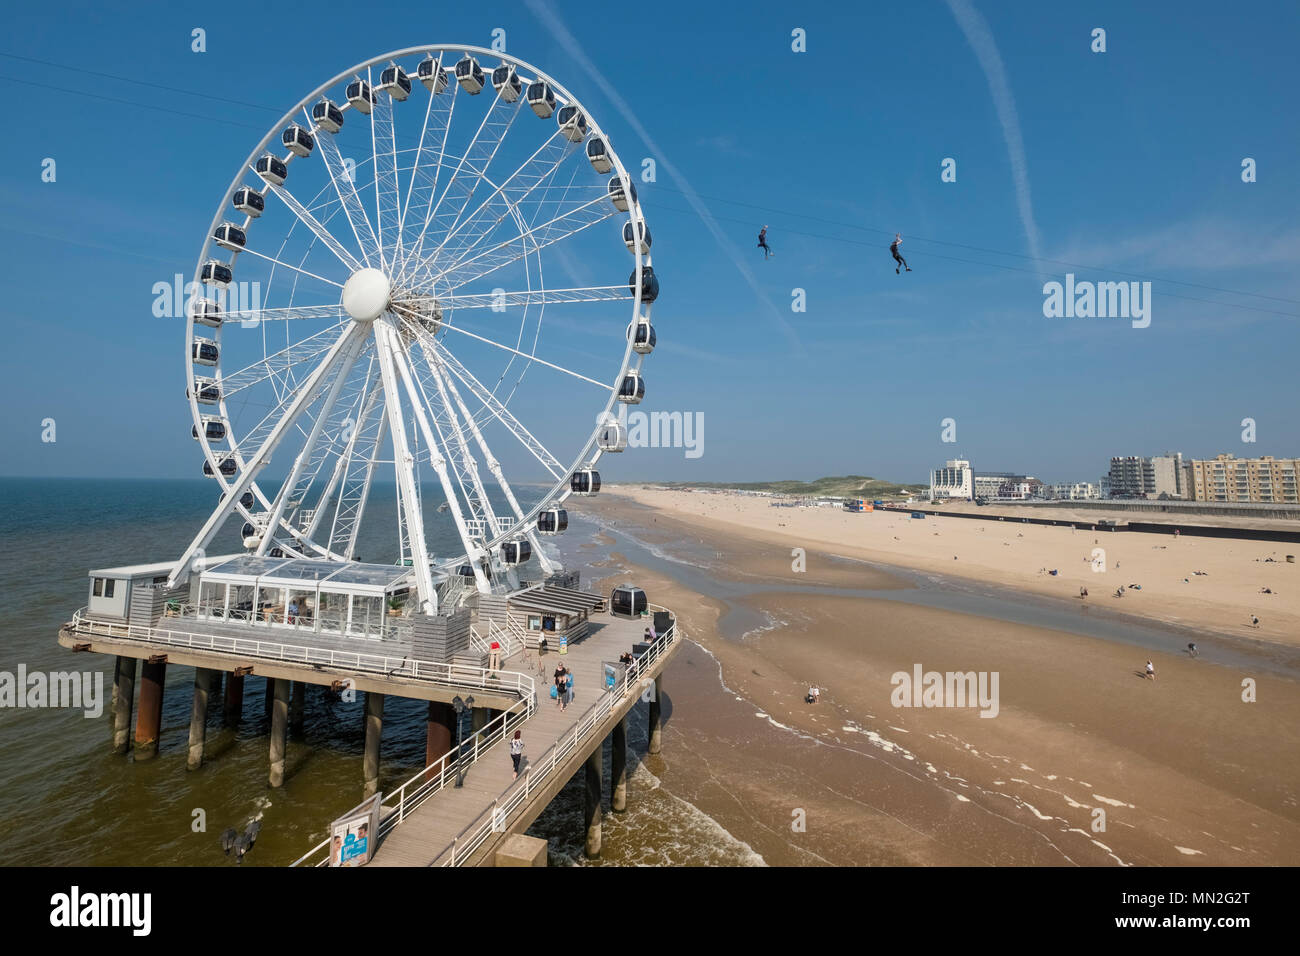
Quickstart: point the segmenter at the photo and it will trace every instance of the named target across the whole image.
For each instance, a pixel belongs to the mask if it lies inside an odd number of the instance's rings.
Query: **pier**
[[[471,652],[444,661],[420,659],[416,645],[389,640],[361,641],[267,629],[251,634],[248,622],[199,620],[183,612],[142,623],[99,620],[82,609],[59,631],[59,644],[76,652],[114,655],[115,675],[112,709],[114,752],[129,751],[134,703],[134,755],[141,760],[157,754],[165,676],[169,665],[194,668],[193,700],[186,766],[195,770],[204,763],[205,723],[210,697],[221,694],[226,722],[239,721],[247,678],[265,680],[270,724],[268,786],[285,786],[285,742],[288,729],[301,723],[306,684],[364,692],[365,745],[360,776],[365,796],[377,792],[384,702],[388,694],[428,701],[426,768],[382,798],[378,844],[370,866],[517,865],[519,838],[505,851],[512,836],[523,833],[576,773],[586,774],[585,843],[588,856],[599,856],[601,845],[602,750],[606,738],[612,741],[611,805],[616,813],[626,808],[627,718],[638,700],[648,702],[650,753],[658,753],[662,672],[681,644],[673,614],[651,604],[646,616],[616,616],[597,596],[562,588],[523,591],[522,603],[575,608],[569,637],[548,633],[548,653],[539,654],[538,632],[529,632],[508,608],[509,596],[478,608],[469,624]],[[549,695],[553,669],[561,662],[573,673],[573,698],[563,711]],[[519,730],[526,745],[519,775],[515,780],[507,741]],[[293,865],[329,865],[329,837]],[[496,670],[477,651],[488,647],[480,629],[502,646]],[[530,862],[545,864],[544,848],[524,840]],[[664,629],[647,643],[643,636],[651,623]],[[460,733],[462,712],[473,728]],[[630,667],[617,663],[624,654],[633,655]]]

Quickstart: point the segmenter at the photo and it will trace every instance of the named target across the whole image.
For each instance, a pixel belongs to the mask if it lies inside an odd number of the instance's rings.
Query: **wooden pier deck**
[[[514,805],[507,823],[471,851],[467,863],[491,863],[492,848],[509,833],[524,831],[572,776],[588,755],[637,701],[643,680],[657,676],[681,642],[676,640],[638,675],[639,679],[619,700],[604,700],[602,661],[615,661],[642,639],[648,619],[620,619],[608,614],[592,614],[590,634],[560,656],[554,647],[540,660],[545,674],[539,673],[537,652],[513,657],[506,664],[513,669],[532,674],[537,680],[538,706],[534,714],[519,726],[526,747],[518,781],[514,780],[508,744],[500,739],[468,769],[462,788],[445,787],[411,812],[380,841],[369,866],[426,866],[448,862],[453,842],[486,817],[490,818],[495,805]],[[574,673],[574,698],[563,711],[548,695],[554,669],[561,660]],[[538,781],[534,786],[527,770],[531,765]],[[582,737],[575,747],[570,744],[577,730]]]

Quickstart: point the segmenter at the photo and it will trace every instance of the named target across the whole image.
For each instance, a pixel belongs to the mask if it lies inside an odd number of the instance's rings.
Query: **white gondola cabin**
[[[221,247],[234,252],[244,248],[246,244],[246,235],[243,229],[231,222],[224,222],[214,230],[213,239]]]
[[[220,418],[206,416],[201,419],[202,431],[198,425],[192,426],[192,436],[196,441],[201,437],[209,442],[224,440],[226,433],[225,425]]]
[[[375,99],[375,95],[368,82],[356,77],[346,88],[345,95],[351,107],[366,115],[370,115]]]
[[[609,198],[617,210],[628,211],[629,207],[628,193],[624,189],[622,179],[618,176],[614,176],[609,180],[607,188]],[[628,184],[632,203],[637,201],[636,185],[629,180]]]
[[[653,303],[659,295],[659,283],[652,267],[644,264],[642,270],[641,302],[648,304]],[[634,270],[629,279],[629,289],[635,296],[637,289],[636,274]]]
[[[651,249],[652,237],[649,228],[643,219],[638,219],[634,225],[631,221],[625,223],[623,229],[623,240],[629,251],[635,254],[639,248],[640,255],[648,255]]]
[[[192,340],[192,360],[195,364],[207,366],[214,366],[218,364],[219,358],[219,348],[213,340],[197,337]]]
[[[222,310],[216,302],[207,298],[193,298],[190,304],[190,314],[193,321],[197,324],[213,328],[220,327],[222,323]]]
[[[242,186],[234,193],[232,199],[232,206],[252,219],[258,218],[265,209],[265,199],[264,194],[247,186]]]
[[[266,154],[257,161],[255,168],[258,175],[268,182],[277,185],[283,185],[288,175],[287,165],[279,158],[270,154]]]
[[[221,399],[221,392],[220,387],[216,381],[210,378],[196,377],[193,396],[199,404],[210,405],[217,405]],[[187,389],[187,398],[191,397],[191,392]]]
[[[545,535],[554,535],[562,533],[567,530],[568,524],[567,511],[561,508],[544,509],[538,514],[537,525],[538,532]]]
[[[218,466],[220,473],[224,476],[229,477],[234,475],[237,470],[236,460],[232,456],[228,456],[221,459]],[[211,462],[205,460],[203,467],[203,474],[207,477],[213,477],[214,473]]]
[[[391,98],[399,102],[407,99],[412,89],[412,84],[410,78],[401,67],[395,64],[391,64],[381,72],[380,90],[389,94]]]
[[[610,613],[615,616],[624,617],[638,617],[649,609],[648,599],[645,593],[641,588],[630,585],[620,585],[612,590],[610,600]]]
[[[581,142],[586,136],[588,132],[588,124],[585,116],[577,106],[568,105],[561,108],[556,115],[559,128],[562,135],[573,143]]]
[[[589,161],[597,173],[608,173],[613,167],[605,141],[599,137],[593,137],[586,143],[586,154]]]
[[[617,396],[618,401],[627,404],[639,404],[645,396],[645,383],[638,369],[629,369],[622,380]]]
[[[324,98],[312,106],[312,120],[318,128],[334,134],[339,132],[344,122],[344,116],[342,110],[328,98]]]
[[[525,563],[532,557],[531,543],[524,539],[504,543],[501,547],[502,560],[507,565],[513,566]]]
[[[442,93],[447,87],[447,79],[439,58],[429,56],[417,66],[417,76],[429,91],[435,95]]]
[[[301,157],[306,157],[310,155],[315,145],[315,140],[309,131],[298,125],[294,124],[286,128],[282,134],[282,144],[296,156]]]
[[[504,63],[494,69],[492,73],[492,84],[504,101],[513,103],[518,99],[522,90],[521,83],[516,73],[514,66]]]
[[[570,481],[570,489],[573,494],[584,496],[594,496],[600,491],[601,481],[598,471],[592,468],[583,468],[574,472]]]
[[[475,58],[467,54],[464,58],[457,62],[455,69],[455,75],[462,88],[469,94],[474,95],[480,93],[484,86],[485,78],[483,71]]]
[[[209,260],[203,266],[200,273],[200,282],[220,288],[227,288],[233,279],[233,272],[228,264],[215,260]]]
[[[529,85],[527,92],[528,103],[536,115],[541,118],[549,118],[554,112],[556,105],[556,97],[549,84],[543,81],[536,81]]]
[[[626,449],[628,440],[626,428],[619,419],[611,415],[606,418],[599,431],[596,438],[597,445],[603,453],[619,453]]]
[[[629,330],[633,338],[633,350],[639,354],[645,355],[653,353],[656,343],[656,333],[649,319],[642,315]]]

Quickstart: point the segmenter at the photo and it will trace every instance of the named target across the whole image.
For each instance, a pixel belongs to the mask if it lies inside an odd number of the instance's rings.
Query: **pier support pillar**
[[[290,681],[268,679],[268,698],[271,703],[270,754],[270,766],[269,787],[278,788],[283,785],[285,772],[286,736],[290,690]]]
[[[626,811],[627,772],[627,720],[625,715],[613,728],[611,734],[611,810],[618,813]]]
[[[382,731],[385,696],[368,690],[365,694],[364,713],[364,722],[365,732],[363,762],[364,794],[368,798],[376,793],[378,788],[380,749]]]
[[[187,764],[187,769],[192,770],[198,769],[202,764],[205,745],[207,712],[212,685],[215,673],[212,669],[196,667],[194,677],[194,684]]]
[[[601,847],[601,815],[603,746],[597,745],[587,759],[585,765],[584,815],[585,833],[584,854],[589,859],[599,858]]]
[[[476,733],[481,730],[490,722],[493,717],[493,711],[489,708],[475,707],[472,713],[472,731]]]
[[[272,716],[275,690],[275,679],[268,677],[265,680],[265,688],[264,699],[265,715],[269,720]]]
[[[649,703],[648,735],[649,741],[648,750],[649,754],[659,754],[661,750],[661,712],[660,705],[662,690],[662,675],[655,676],[653,691]]]
[[[456,716],[451,703],[431,701],[428,706],[426,741],[426,767],[431,766],[447,756],[452,749]]]
[[[161,726],[163,693],[166,671],[166,662],[145,661],[143,665],[134,744],[135,760],[145,760],[156,756]]]
[[[221,699],[223,690],[223,680],[224,672],[217,670],[211,670],[211,681],[209,689],[209,702],[211,706],[216,700]]]
[[[296,736],[300,736],[303,732],[304,723],[306,683],[301,681],[295,681],[293,685],[289,718],[290,732]]]
[[[233,726],[238,723],[242,716],[244,688],[244,676],[231,673],[226,681],[225,687],[223,713],[223,723]]]
[[[134,688],[137,669],[137,659],[118,656],[115,663],[114,692],[113,751],[118,755],[127,753],[130,748],[131,721],[134,699]]]

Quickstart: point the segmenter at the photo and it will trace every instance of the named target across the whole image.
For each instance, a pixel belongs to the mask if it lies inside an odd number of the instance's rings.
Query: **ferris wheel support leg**
[[[410,541],[412,565],[416,573],[417,593],[423,612],[429,614],[437,613],[437,596],[431,573],[422,516],[414,474],[414,460],[409,448],[399,391],[398,376],[400,345],[395,346],[396,331],[389,316],[382,316],[373,322],[376,347],[379,358],[385,397],[385,405],[393,445],[396,476]]]
[[[341,391],[354,365],[363,343],[359,336],[345,351],[338,365],[338,371],[303,447],[295,461],[277,496],[274,509],[267,526],[267,532],[257,550],[257,555],[265,555],[271,544],[273,529],[280,528],[286,506],[300,479],[304,468],[310,458]],[[284,527],[285,532],[293,533],[290,528]]]
[[[263,443],[227,492],[225,496],[171,570],[167,583],[168,587],[174,587],[195,557],[205,549],[235,507],[239,499],[270,460],[271,454],[308,405],[321,381],[354,342],[363,338],[364,331],[359,323],[355,324],[335,342],[324,360],[312,373],[285,415],[272,429]]]
[[[398,334],[390,319],[386,317],[376,321],[385,323],[383,333],[390,360],[399,374],[415,412],[417,422],[428,446],[433,465],[438,477],[475,575],[476,585],[480,593],[491,593],[491,585],[478,562],[481,550],[470,534],[460,507],[460,503],[454,492],[444,457],[429,421],[403,354],[397,344]]]

